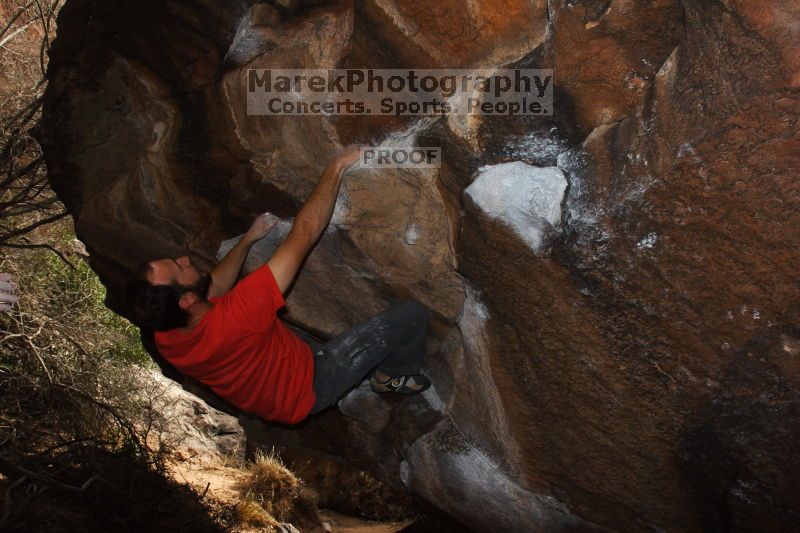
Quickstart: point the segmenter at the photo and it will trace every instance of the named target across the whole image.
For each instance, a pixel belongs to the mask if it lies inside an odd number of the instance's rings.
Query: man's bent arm
[[[287,237],[268,262],[270,268],[282,293],[286,291],[291,284],[305,257],[322,234],[329,222],[333,212],[344,172],[358,160],[359,146],[350,146],[334,158],[327,166],[310,196],[298,213]]]
[[[273,215],[266,213],[256,218],[248,232],[244,234],[237,244],[230,250],[223,260],[214,267],[211,272],[211,282],[207,297],[221,297],[231,289],[237,280],[243,264],[250,249],[255,242],[262,238],[272,230],[278,222],[278,218]]]
[[[207,296],[209,298],[222,296],[230,290],[237,279],[244,261],[252,244],[243,237],[229,252],[222,261],[215,266],[210,273],[211,277],[211,282]]]

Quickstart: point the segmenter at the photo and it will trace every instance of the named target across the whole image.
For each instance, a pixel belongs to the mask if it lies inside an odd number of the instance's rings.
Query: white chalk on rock
[[[551,228],[558,230],[561,224],[561,207],[568,182],[559,167],[535,167],[523,162],[511,162],[481,167],[474,181],[465,191],[479,208],[489,216],[505,223],[535,251],[541,251],[545,246],[545,234]]]

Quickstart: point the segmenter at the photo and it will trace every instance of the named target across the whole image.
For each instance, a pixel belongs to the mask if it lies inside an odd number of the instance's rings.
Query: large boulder
[[[284,219],[281,229],[253,250],[247,269],[266,261],[331,155],[351,141],[376,142],[390,133],[442,148],[443,166],[434,172],[361,168],[347,174],[332,223],[289,294],[286,319],[322,337],[334,335],[401,298],[414,297],[432,310],[426,367],[436,385],[420,397],[399,400],[356,389],[334,408],[293,429],[241,418],[252,438],[337,455],[416,495],[478,531],[792,529],[800,513],[794,489],[800,482],[800,388],[800,329],[797,300],[800,283],[800,108],[799,9],[793,0],[604,0],[509,2],[368,0],[364,2],[282,0],[264,4],[250,0],[176,2],[68,0],[60,14],[50,65],[41,137],[53,186],[73,214],[78,234],[109,291],[108,305],[124,314],[120,290],[139,260],[189,253],[208,266],[256,214],[269,210]],[[555,68],[555,111],[553,117],[454,117],[442,118],[248,116],[245,83],[249,68]]]

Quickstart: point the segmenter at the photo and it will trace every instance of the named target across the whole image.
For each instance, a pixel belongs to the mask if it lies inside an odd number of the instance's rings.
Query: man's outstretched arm
[[[211,281],[207,297],[221,297],[231,289],[237,280],[247,254],[254,243],[268,234],[277,224],[279,219],[270,213],[265,213],[257,217],[248,231],[228,253],[222,261],[215,266],[211,272]]]
[[[305,257],[320,237],[330,221],[335,205],[344,171],[357,162],[360,154],[360,147],[352,144],[334,157],[323,172],[317,184],[309,197],[298,213],[288,235],[269,261],[268,264],[282,293],[288,289],[297,273]]]

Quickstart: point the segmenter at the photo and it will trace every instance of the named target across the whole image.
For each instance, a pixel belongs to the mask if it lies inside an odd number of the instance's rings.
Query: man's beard
[[[207,273],[200,273],[200,276],[197,282],[193,284],[188,286],[184,286],[185,290],[191,291],[198,295],[202,300],[206,300],[208,292],[210,287],[211,279],[210,275]]]

